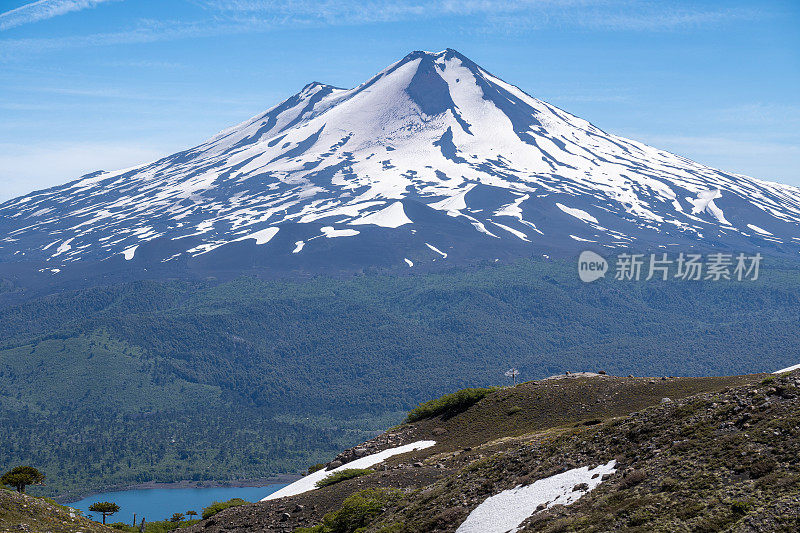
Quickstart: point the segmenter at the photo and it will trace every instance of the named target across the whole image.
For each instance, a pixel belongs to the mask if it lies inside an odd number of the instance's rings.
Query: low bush
[[[294,533],[353,533],[368,525],[380,515],[390,505],[398,501],[402,496],[402,492],[395,489],[367,489],[353,494],[346,498],[339,510],[325,515],[322,524],[308,528],[297,528]]]
[[[731,510],[736,514],[745,515],[751,510],[753,506],[752,502],[745,500],[736,500],[731,503]]]
[[[228,508],[247,504],[252,502],[249,502],[240,498],[234,498],[224,502],[214,502],[209,506],[204,508],[202,514],[202,518],[206,519],[218,513],[223,510]]]
[[[316,483],[316,487],[323,487],[335,484],[345,480],[354,478],[373,473],[375,470],[367,469],[361,469],[351,468],[338,471],[327,476]]]
[[[406,423],[409,423],[438,416],[450,417],[464,411],[482,399],[496,388],[467,388],[423,403],[418,406],[409,412],[406,418]]]
[[[198,520],[189,520],[178,522],[172,522],[168,520],[161,521],[145,522],[145,533],[169,533],[191,525],[198,522]],[[132,526],[123,522],[116,522],[108,525],[112,529],[128,533],[139,533],[139,526]]]
[[[322,469],[323,467],[324,469],[326,465],[322,463],[318,463],[308,467],[307,471],[307,475],[311,474]]]

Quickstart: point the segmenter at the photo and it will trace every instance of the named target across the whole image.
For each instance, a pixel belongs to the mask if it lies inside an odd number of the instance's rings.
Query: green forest
[[[27,297],[7,279],[0,284],[7,296],[0,309],[0,471],[28,463],[47,473],[47,486],[30,488],[33,493],[64,497],[87,491],[151,481],[254,479],[282,472],[299,472],[399,421],[410,408],[453,389],[505,385],[504,371],[514,365],[526,381],[570,370],[603,370],[616,375],[716,375],[770,371],[800,362],[799,281],[796,264],[766,264],[758,282],[626,282],[610,280],[581,284],[571,262],[522,261],[507,265],[485,265],[407,276],[373,274],[342,278],[321,277],[299,281],[266,280],[244,276],[234,280],[160,280],[129,282]]]

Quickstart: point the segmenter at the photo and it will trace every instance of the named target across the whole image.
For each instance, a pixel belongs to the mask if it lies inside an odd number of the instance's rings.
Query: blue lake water
[[[134,512],[139,522],[143,516],[148,522],[168,519],[176,512],[185,513],[189,510],[194,510],[201,516],[202,509],[215,501],[225,501],[235,498],[241,498],[248,501],[255,502],[287,485],[285,484],[271,484],[263,487],[194,488],[156,489],[130,490],[97,494],[68,505],[83,511],[85,515],[100,521],[102,517],[96,513],[89,513],[88,509],[94,502],[110,501],[120,506],[120,511],[107,519],[108,523],[123,522],[131,524]]]

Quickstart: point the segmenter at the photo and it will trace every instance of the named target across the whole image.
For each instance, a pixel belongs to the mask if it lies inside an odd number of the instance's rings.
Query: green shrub
[[[326,465],[322,463],[318,463],[308,467],[307,471],[307,475],[311,474],[322,469],[323,467],[324,469]]]
[[[323,518],[323,523],[312,527],[295,529],[295,533],[353,533],[368,525],[385,511],[386,507],[402,498],[402,492],[395,489],[367,489],[351,495],[345,499],[338,511],[326,514]]]
[[[234,498],[225,502],[214,502],[209,506],[204,508],[202,514],[202,518],[206,519],[218,513],[223,510],[228,508],[247,504],[252,502],[249,502],[240,498]]]
[[[522,408],[518,406],[512,406],[512,407],[508,409],[506,413],[510,416],[522,411]]]
[[[351,469],[346,469],[335,472],[320,480],[316,484],[317,487],[323,487],[335,484],[345,480],[354,478],[373,473],[375,471],[371,469],[361,469],[349,468]]]
[[[415,422],[424,419],[432,418],[440,415],[450,417],[464,411],[482,399],[496,388],[467,388],[423,403],[409,412],[406,418],[406,423]]]
[[[400,523],[391,524],[381,527],[376,533],[403,533],[408,531],[405,525]]]
[[[751,509],[753,505],[752,502],[745,500],[736,500],[731,503],[731,510],[736,514],[744,515],[748,513]]]

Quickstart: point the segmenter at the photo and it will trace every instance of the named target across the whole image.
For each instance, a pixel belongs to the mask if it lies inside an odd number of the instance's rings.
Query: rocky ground
[[[58,505],[51,501],[14,492],[0,489],[0,532],[61,533],[108,533],[114,530],[79,515],[70,508]]]
[[[581,373],[499,389],[466,410],[402,425],[368,442],[340,454],[327,465],[330,469],[374,452],[423,439],[436,440],[434,447],[396,456],[375,467],[373,473],[292,497],[229,509],[189,529],[196,532],[293,531],[309,526],[314,533],[355,531],[356,526],[383,533],[454,531],[474,508],[489,496],[569,469],[617,460],[618,472],[571,506],[555,506],[536,513],[523,525],[526,531],[800,531],[800,373],[781,376],[758,375],[714,378],[634,378]],[[340,517],[372,509],[358,521],[343,525]]]

